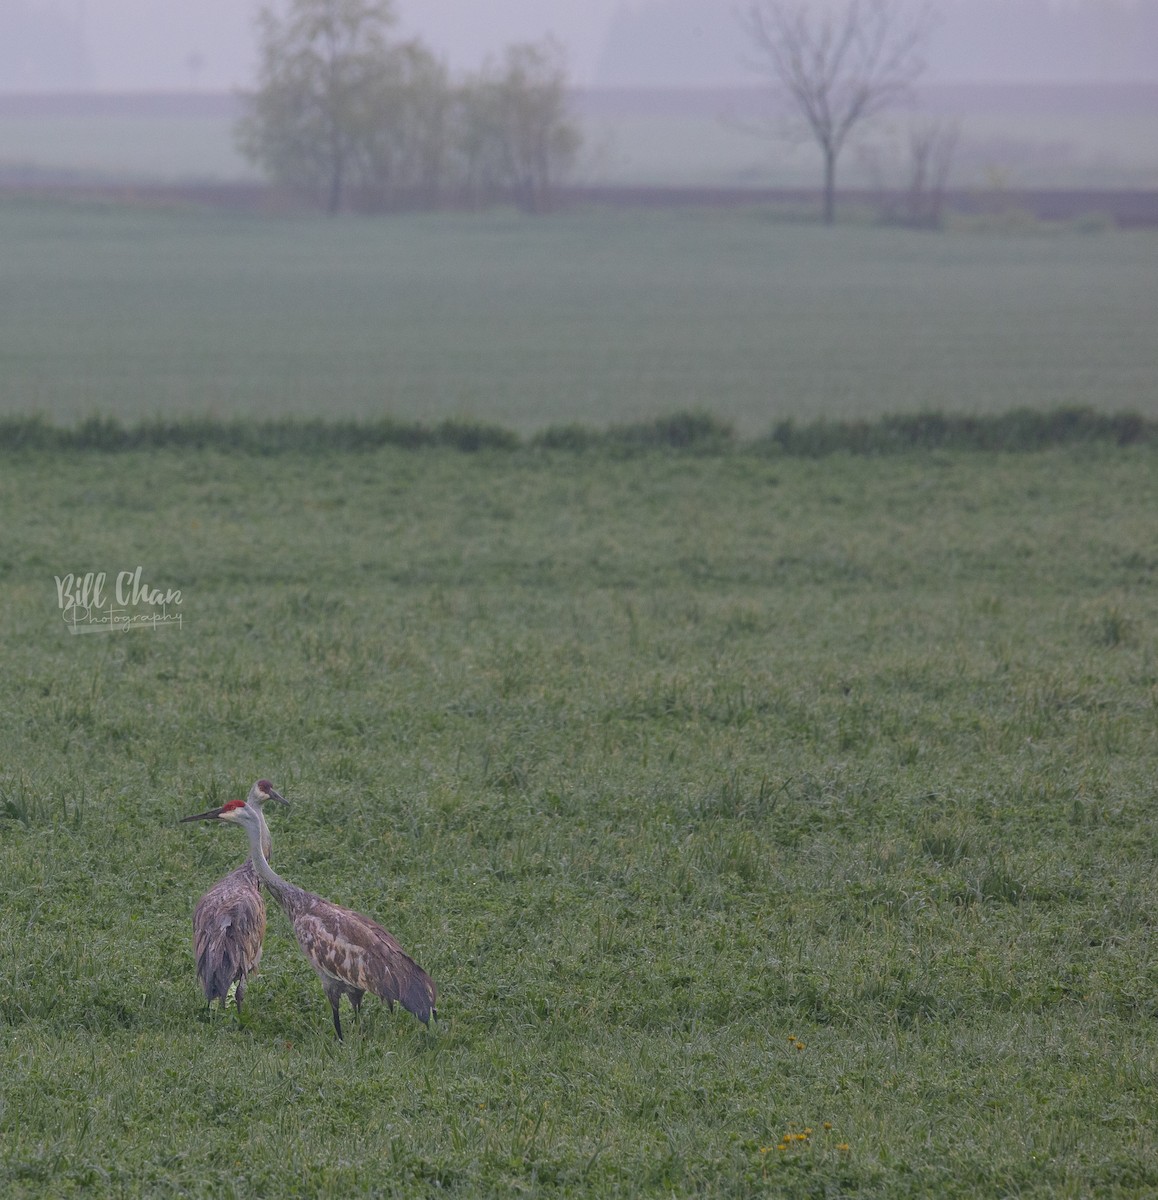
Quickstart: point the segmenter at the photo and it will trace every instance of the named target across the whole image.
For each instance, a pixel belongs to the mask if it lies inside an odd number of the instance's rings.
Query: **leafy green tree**
[[[540,43],[509,46],[499,64],[490,64],[460,92],[459,143],[468,194],[481,204],[508,195],[524,211],[535,213],[551,210],[559,182],[573,164],[582,141],[580,131],[568,115],[566,91],[567,77],[562,48],[550,38]]]
[[[531,213],[550,209],[559,180],[574,160],[581,138],[566,109],[566,76],[562,51],[553,41],[509,47],[499,65],[489,64],[479,75],[456,88],[444,64],[419,42],[392,43],[388,37],[394,22],[393,0],[290,0],[284,18],[267,7],[259,14],[261,59],[258,87],[237,130],[240,149],[277,181],[309,195],[333,214],[348,206],[362,209],[433,208],[451,192],[478,204],[509,198]]]
[[[383,209],[416,208],[430,209],[436,207],[448,182],[454,94],[446,66],[416,40],[393,48],[378,82],[373,106],[376,117],[364,147],[364,167],[367,206]]]
[[[316,197],[331,214],[341,211],[352,181],[359,181],[379,126],[383,80],[389,77],[393,51],[386,35],[395,22],[393,0],[291,0],[284,18],[267,7],[260,12],[260,60],[258,88],[237,133],[240,150],[277,180]]]

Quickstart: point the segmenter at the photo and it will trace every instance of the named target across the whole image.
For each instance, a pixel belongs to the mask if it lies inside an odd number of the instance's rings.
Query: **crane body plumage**
[[[261,805],[267,797],[250,798],[250,802],[235,802],[194,819],[217,819],[242,826],[249,838],[250,860],[259,879],[289,920],[299,946],[317,974],[331,1006],[335,1032],[340,1041],[343,1037],[339,1012],[341,996],[348,996],[356,1014],[367,991],[393,1007],[398,1002],[426,1025],[436,1015],[437,989],[432,979],[402,948],[394,936],[368,917],[289,883],[272,870],[263,842]]]
[[[266,924],[265,905],[256,871],[248,858],[243,865],[228,874],[202,896],[195,907],[193,917],[194,949],[197,977],[209,1005],[218,1000],[225,1007],[232,988],[234,1001],[240,1014],[248,976],[256,972],[260,963]]]
[[[339,1005],[342,994],[347,995],[356,1013],[367,991],[393,1006],[397,1002],[426,1024],[436,1013],[436,987],[428,975],[402,948],[394,936],[370,918],[281,880],[271,872],[262,876],[269,891],[291,923],[296,940],[321,981],[322,987],[331,1005],[336,1035],[342,1039]]]

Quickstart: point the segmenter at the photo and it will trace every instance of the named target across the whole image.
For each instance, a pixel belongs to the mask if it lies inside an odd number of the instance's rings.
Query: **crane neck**
[[[272,856],[272,844],[270,832],[261,808],[257,808],[257,812],[260,819],[261,831],[261,844],[262,852],[268,863]]]
[[[245,830],[248,837],[251,857],[259,876],[276,896],[282,896],[288,893],[293,886],[276,874],[268,861],[267,853],[271,846],[271,837],[263,816],[258,809],[261,819],[258,826],[246,825]]]

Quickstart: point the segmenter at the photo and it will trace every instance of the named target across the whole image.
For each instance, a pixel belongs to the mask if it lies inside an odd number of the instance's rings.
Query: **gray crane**
[[[367,991],[391,1005],[399,1003],[426,1025],[436,1015],[436,986],[427,973],[403,951],[395,937],[370,918],[288,883],[273,871],[262,843],[264,823],[261,808],[270,795],[254,792],[246,802],[235,801],[185,820],[217,820],[242,826],[248,836],[251,858],[258,876],[288,918],[299,945],[318,976],[331,1006],[337,1039],[343,1040],[339,1011],[341,996],[348,995],[356,1015]]]
[[[225,1009],[232,994],[240,1018],[248,977],[257,971],[261,959],[266,923],[266,911],[258,875],[251,857],[216,883],[198,901],[193,914],[194,949],[197,977],[210,1007],[217,1000]],[[271,851],[271,841],[261,806],[269,798],[287,803],[267,780],[259,780],[251,788],[248,799],[260,822],[260,839],[267,860]],[[204,819],[210,814],[201,814],[184,821]],[[238,807],[247,803],[239,800],[230,802]]]

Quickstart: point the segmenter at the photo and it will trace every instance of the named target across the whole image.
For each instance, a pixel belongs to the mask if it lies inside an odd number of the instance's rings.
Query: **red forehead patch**
[[[245,807],[245,801],[238,799],[233,799],[222,806],[221,811],[224,812],[230,811]]]

